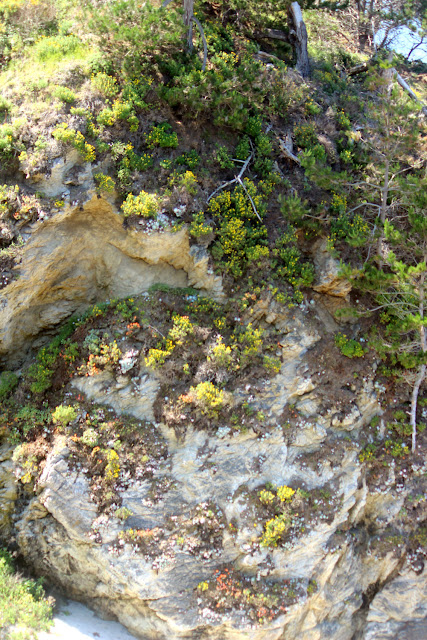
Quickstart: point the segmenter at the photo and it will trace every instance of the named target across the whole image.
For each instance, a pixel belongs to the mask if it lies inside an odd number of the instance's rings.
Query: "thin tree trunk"
[[[296,67],[303,77],[308,77],[310,73],[310,68],[307,47],[308,38],[305,24],[303,20],[302,11],[298,2],[293,2],[290,7],[289,12],[294,28],[291,28],[290,33],[290,37],[296,50],[297,60]]]
[[[424,364],[420,366],[418,375],[412,391],[411,406],[410,423],[412,427],[412,451],[414,454],[416,447],[416,420],[418,397],[420,388],[426,377],[426,365]],[[421,323],[424,319],[424,293],[425,273],[423,273],[421,277],[419,295],[420,300],[419,305],[419,312]],[[424,325],[421,325],[419,330],[420,336],[421,349],[424,355],[427,351],[427,342],[426,329]],[[427,258],[427,255],[424,256],[424,262]]]
[[[194,0],[183,0],[184,20],[184,24],[188,27],[187,40],[187,47],[189,52],[192,52],[193,48],[193,24],[194,4]]]
[[[425,378],[426,372],[426,365],[422,365],[419,370],[418,376],[412,392],[411,406],[410,423],[412,427],[412,453],[414,453],[416,448],[416,419],[418,396],[420,387],[423,382]]]
[[[382,189],[382,198],[380,210],[380,218],[381,224],[380,235],[378,241],[377,249],[378,255],[380,259],[380,265],[382,265],[383,259],[383,252],[384,230],[384,225],[386,220],[387,208],[387,203],[389,192],[389,183],[390,161],[387,156],[385,161],[384,176],[384,185]]]

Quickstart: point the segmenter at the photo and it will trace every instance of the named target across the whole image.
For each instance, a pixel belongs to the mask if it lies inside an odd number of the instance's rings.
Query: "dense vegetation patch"
[[[53,602],[53,598],[46,598],[41,581],[25,578],[16,571],[10,553],[4,549],[0,549],[0,638],[11,640],[34,640],[37,636],[37,631],[48,631],[51,624]]]

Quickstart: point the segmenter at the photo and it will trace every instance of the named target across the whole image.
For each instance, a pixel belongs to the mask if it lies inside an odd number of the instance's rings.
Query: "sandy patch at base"
[[[39,640],[135,640],[135,636],[133,636],[120,624],[116,622],[103,620],[82,604],[72,601],[60,605],[59,609],[54,616],[54,623],[49,632],[39,632],[38,635]]]

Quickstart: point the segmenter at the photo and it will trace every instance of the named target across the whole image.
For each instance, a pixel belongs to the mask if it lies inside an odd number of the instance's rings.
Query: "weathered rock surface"
[[[339,275],[339,263],[330,253],[327,248],[327,241],[324,239],[317,242],[313,248],[313,256],[316,274],[316,279],[313,288],[316,292],[342,298],[346,298],[351,290],[351,283],[343,277]]]
[[[174,233],[169,231],[148,233],[127,230],[122,226],[123,219],[109,202],[92,192],[82,207],[69,207],[49,220],[36,224],[24,253],[18,279],[0,292],[0,355],[13,362],[19,359],[20,351],[28,342],[42,331],[53,327],[76,311],[81,311],[97,301],[140,294],[157,282],[176,287],[192,286],[208,292],[213,298],[222,296],[221,279],[210,272],[207,253],[198,246],[190,247],[188,231],[184,228]]]
[[[90,486],[83,472],[70,470],[67,450],[60,439],[48,460],[38,486],[39,493],[24,511],[17,525],[19,547],[27,561],[61,585],[70,597],[84,599],[97,608],[114,614],[132,633],[144,639],[188,638],[249,639],[350,639],[354,637],[364,596],[373,585],[385,583],[399,567],[399,559],[392,553],[377,557],[367,552],[362,526],[367,506],[367,491],[360,490],[361,470],[354,452],[341,449],[339,466],[324,458],[321,467],[314,469],[308,467],[300,449],[287,446],[281,428],[260,439],[251,433],[221,438],[190,430],[182,441],[178,441],[173,432],[158,425],[169,447],[169,457],[156,473],[155,482],[168,484],[153,503],[152,482],[136,482],[122,493],[123,504],[133,512],[125,526],[140,530],[158,528],[165,532],[154,555],[139,553],[133,545],[117,545],[117,537],[124,524],[115,518],[97,517],[96,507],[90,499]],[[263,525],[249,525],[247,515],[250,505],[249,492],[264,482],[299,484],[310,491],[332,480],[335,484],[338,506],[332,518],[314,522],[310,530],[284,548],[258,550],[252,546],[253,536],[261,533]],[[254,627],[239,612],[220,614],[201,606],[196,586],[230,561],[241,572],[257,579],[297,579],[303,586],[303,596],[287,613],[262,626]],[[410,621],[413,634],[404,637],[416,638],[426,614],[426,577],[417,575],[408,568],[375,597],[369,610],[363,639],[398,638],[406,621]],[[221,546],[199,551],[187,541],[188,532],[183,524],[179,532],[187,542],[178,544],[176,535],[171,535],[170,521],[192,513],[200,503],[215,504],[238,528],[237,538],[224,529]],[[379,497],[369,505],[370,518],[379,517],[388,504]],[[316,580],[315,595],[306,594],[310,578]]]
[[[125,413],[142,420],[154,421],[153,406],[160,386],[158,381],[147,374],[131,380],[128,376],[121,376],[121,380],[116,380],[110,372],[106,371],[92,377],[80,377],[73,379],[72,386],[91,399],[96,399],[97,403],[108,405],[119,413]]]
[[[384,587],[375,597],[371,604],[367,617],[367,624],[363,636],[363,640],[418,640],[426,636],[427,626],[426,622],[427,616],[427,575],[425,571],[419,576],[415,576],[413,571],[406,569]]]
[[[322,339],[320,325],[329,334],[338,330],[332,314],[335,301],[347,297],[351,285],[338,275],[338,265],[322,244],[317,247],[315,258],[318,278],[314,290],[336,297],[320,311],[310,306],[286,311],[270,300],[259,300],[243,320],[260,322],[264,328],[274,327],[281,370],[271,379],[260,378],[232,392],[235,404],[248,400],[252,407],[268,416],[268,429],[262,436],[251,431],[235,433],[226,425],[220,425],[215,434],[203,432],[187,424],[181,437],[162,423],[156,424],[154,446],[166,445],[167,457],[160,460],[149,479],[124,478],[118,500],[130,513],[125,522],[113,515],[99,514],[89,473],[71,459],[65,436],[57,436],[33,495],[19,499],[10,448],[0,449],[0,539],[5,540],[12,533],[26,562],[63,588],[67,594],[115,617],[135,635],[146,640],[413,640],[423,637],[427,615],[427,573],[421,560],[415,568],[391,548],[377,552],[372,540],[394,522],[412,489],[409,483],[392,492],[397,480],[391,466],[384,491],[370,492],[354,438],[382,409],[369,375],[347,406],[325,406],[306,354]],[[64,212],[36,227],[24,255],[20,278],[4,290],[0,312],[0,354],[15,359],[31,338],[94,301],[139,294],[156,282],[177,286],[195,286],[219,298],[222,294],[221,281],[209,271],[207,254],[201,248],[190,248],[187,230],[148,234],[124,229],[120,217],[109,202],[92,194],[82,208],[69,206]],[[162,381],[146,371],[134,378],[124,373],[115,377],[108,369],[98,375],[74,378],[70,386],[92,400],[143,421],[155,422],[154,407]],[[230,606],[227,610],[207,606],[200,585],[230,565],[253,587],[254,609],[262,608],[261,585],[288,582],[297,595],[294,603],[258,624],[242,608]],[[291,486],[322,497],[309,512],[302,502],[291,534],[284,544],[265,548],[258,543],[266,525],[254,507],[259,489],[267,484]],[[73,158],[55,168],[45,188],[54,196],[73,165]],[[291,405],[299,413],[293,430],[283,423],[283,411]],[[153,544],[136,544],[146,531],[157,532]],[[125,542],[122,533],[130,529],[139,535]],[[211,514],[216,514],[216,529],[210,528]],[[81,173],[81,181],[92,179]]]
[[[320,338],[299,311],[290,316],[274,314],[270,308],[267,316],[281,331],[280,344],[284,355],[282,369],[267,387],[255,394],[258,407],[269,410],[273,426],[262,438],[251,431],[232,435],[225,425],[214,435],[188,427],[181,438],[163,424],[157,424],[159,442],[167,443],[168,457],[155,469],[153,479],[135,480],[120,492],[121,504],[132,512],[125,523],[113,516],[99,515],[84,468],[73,469],[63,435],[58,438],[36,487],[37,494],[21,512],[16,527],[18,545],[28,564],[60,585],[69,596],[87,601],[95,608],[115,615],[133,634],[146,640],[198,638],[202,640],[351,640],[357,638],[395,640],[407,621],[417,633],[425,616],[425,578],[407,568],[399,575],[403,562],[391,551],[377,555],[370,551],[366,527],[387,527],[402,507],[404,495],[369,494],[357,456],[357,449],[338,434],[356,431],[381,410],[374,390],[368,381],[355,403],[338,422],[333,415],[315,416],[319,400],[304,361],[304,354]],[[231,564],[243,576],[252,577],[253,582],[293,580],[299,595],[297,602],[274,619],[255,626],[240,609],[221,612],[205,606],[197,586]],[[282,547],[264,548],[253,542],[261,536],[264,524],[253,510],[253,499],[259,488],[267,483],[300,487],[308,492],[326,489],[326,499],[317,513],[305,514],[304,527]],[[73,380],[73,386],[90,398],[142,419],[151,420],[159,382],[147,374],[133,381],[125,375],[116,380],[110,372]],[[288,435],[282,427],[273,425],[288,402],[296,400],[312,410],[311,420],[302,419],[297,433]],[[158,531],[155,547],[140,549],[137,544],[120,541],[121,530]],[[207,527],[210,509],[218,510],[222,524],[215,538]],[[367,610],[364,604],[367,594],[377,585],[384,585]],[[397,608],[392,603],[403,588],[407,595]],[[233,522],[234,531],[229,531],[226,523]]]
[[[9,535],[11,528],[11,517],[15,508],[15,502],[18,496],[17,482],[13,474],[14,466],[12,459],[13,447],[6,445],[0,446],[0,539],[6,540]]]

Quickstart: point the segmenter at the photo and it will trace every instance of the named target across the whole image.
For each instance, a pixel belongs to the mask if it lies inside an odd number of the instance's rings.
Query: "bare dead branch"
[[[247,169],[254,155],[254,149],[245,161],[239,173],[233,180],[226,182],[221,185],[207,198],[207,203],[218,193],[224,189],[234,184],[240,184],[245,192],[250,202],[254,212],[261,223],[263,222],[256,208],[256,206],[245,185],[243,182],[242,177]]]

